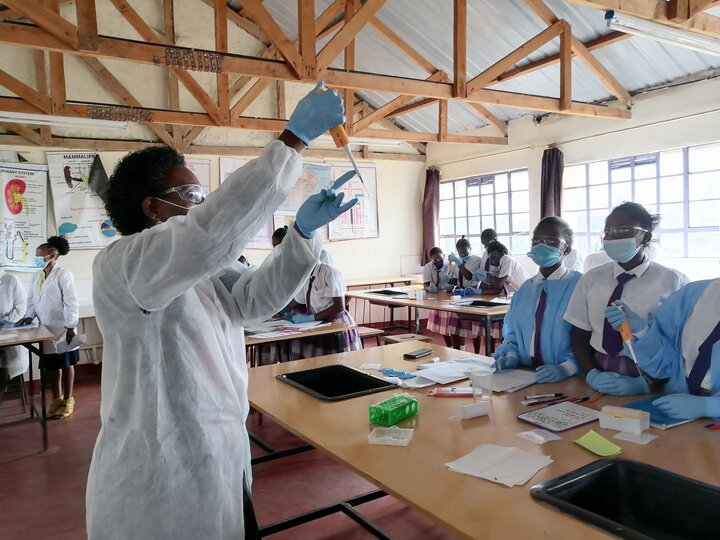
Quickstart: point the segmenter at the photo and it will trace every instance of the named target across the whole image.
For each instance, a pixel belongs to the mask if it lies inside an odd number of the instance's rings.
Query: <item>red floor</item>
[[[75,412],[69,419],[48,422],[50,449],[42,453],[41,431],[38,422],[11,424],[25,419],[19,399],[10,394],[0,407],[0,540],[24,539],[72,540],[85,538],[85,485],[93,447],[99,426],[100,385],[96,378],[77,381],[75,394],[77,401]],[[373,490],[374,486],[316,450],[296,455],[254,467],[253,499],[260,526]],[[360,511],[394,538],[438,540],[456,538],[444,529],[391,497],[385,497],[358,507]],[[337,514],[271,537],[278,540],[291,539],[337,539],[350,540],[375,538],[348,517]],[[291,447],[301,442],[266,417],[259,426],[257,414],[251,414],[248,424],[249,429],[278,449]],[[442,345],[442,338],[433,334],[434,341]],[[253,445],[254,456],[264,452]]]

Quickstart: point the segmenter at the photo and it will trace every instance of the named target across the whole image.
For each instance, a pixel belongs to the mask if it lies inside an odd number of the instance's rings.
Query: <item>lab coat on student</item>
[[[267,146],[260,157],[233,173],[203,204],[188,213],[116,241],[97,255],[93,267],[95,313],[104,341],[101,416],[102,425],[93,454],[86,495],[87,530],[90,540],[137,539],[171,540],[196,538],[233,539],[243,538],[243,478],[251,482],[250,449],[245,423],[249,408],[247,392],[248,377],[242,325],[270,317],[289,302],[317,262],[321,248],[319,239],[303,239],[293,227],[281,244],[253,272],[234,263],[253,236],[268,220],[293,188],[301,172],[301,155],[277,140]],[[233,267],[235,282],[217,278],[218,269]]]
[[[495,357],[513,356],[519,359],[522,365],[531,367],[534,353],[535,325],[535,314],[542,289],[546,292],[546,304],[540,331],[541,340],[540,345],[542,357],[545,364],[563,364],[569,373],[577,373],[577,366],[571,345],[571,325],[562,318],[572,293],[582,274],[572,271],[562,265],[546,279],[539,273],[531,279],[527,280],[513,296],[510,309],[504,319],[503,330],[503,341],[495,353]]]
[[[634,339],[634,348],[641,368],[654,378],[661,379],[669,379],[665,387],[666,393],[689,393],[687,379],[698,356],[698,349],[708,337],[720,320],[720,279],[692,282],[673,294],[659,306],[650,322],[649,331],[638,339]],[[713,345],[710,368],[700,385],[701,389],[715,396],[720,396],[720,341]]]
[[[74,277],[71,272],[55,264],[38,291],[38,283],[44,270],[39,271],[33,274],[28,291],[26,317],[35,318],[53,334],[53,340],[42,342],[42,351],[46,354],[57,354],[57,347],[61,344],[67,346],[66,337],[66,330],[70,328],[75,329],[79,321],[79,301],[75,290]]]
[[[7,321],[16,322],[24,316],[26,309],[26,293],[19,279],[15,276],[0,269],[0,318]],[[0,347],[0,367],[8,369],[8,374],[11,379],[25,372],[28,367],[28,357],[23,347],[19,346],[12,347]]]

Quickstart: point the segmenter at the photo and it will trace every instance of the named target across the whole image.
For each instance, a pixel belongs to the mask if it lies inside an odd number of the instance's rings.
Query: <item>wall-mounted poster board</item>
[[[360,172],[365,184],[365,188],[357,175],[340,189],[345,193],[345,201],[351,200],[354,196],[360,201],[352,209],[329,224],[329,237],[330,241],[348,240],[366,238],[375,238],[379,236],[379,229],[377,199],[377,182],[375,165],[359,165]],[[337,180],[342,175],[352,170],[351,164],[333,164],[333,181]]]
[[[206,193],[210,193],[211,165],[211,160],[192,158],[186,157],[185,160],[186,166],[190,171],[194,173]]]

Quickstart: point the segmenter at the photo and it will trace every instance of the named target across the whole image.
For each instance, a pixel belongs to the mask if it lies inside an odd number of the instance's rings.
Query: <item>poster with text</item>
[[[4,268],[19,271],[33,272],[37,270],[34,261],[36,248],[47,239],[47,166],[16,163],[0,163],[0,182],[4,195],[4,204],[0,213],[0,218],[2,229],[2,241],[0,259],[0,265]]]
[[[210,192],[211,166],[211,160],[188,158],[186,157],[185,160],[187,169],[194,173],[196,177],[202,186],[206,194]]]
[[[351,209],[340,216],[329,225],[329,240],[333,241],[366,238],[375,238],[379,236],[379,227],[377,201],[377,187],[376,168],[372,165],[360,165],[359,169],[365,184],[356,176],[339,190],[345,193],[344,201],[348,201],[357,196],[359,202]],[[333,179],[337,180],[342,175],[353,170],[351,164],[335,164],[333,168]]]
[[[89,186],[89,173],[96,153],[48,152],[47,157],[50,183],[57,233],[64,236],[74,249],[102,249],[120,236],[105,210],[102,200],[92,192]]]

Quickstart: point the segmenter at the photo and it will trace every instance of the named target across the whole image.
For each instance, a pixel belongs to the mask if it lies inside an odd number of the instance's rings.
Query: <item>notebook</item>
[[[650,413],[650,426],[663,430],[690,422],[691,420],[678,419],[669,416],[664,413],[656,406],[652,405],[652,402],[660,396],[654,396],[630,403],[626,404],[623,407],[645,411]]]
[[[599,412],[593,409],[586,407],[568,401],[544,407],[517,415],[518,419],[554,432],[559,432],[568,430],[598,420],[599,416]]]

